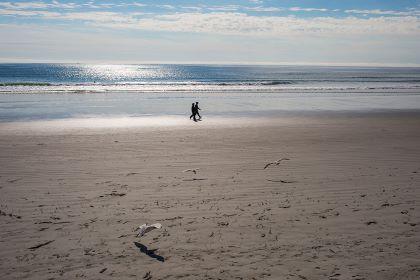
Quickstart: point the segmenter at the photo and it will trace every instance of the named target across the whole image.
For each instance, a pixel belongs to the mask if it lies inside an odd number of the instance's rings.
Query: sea
[[[261,116],[276,114],[280,115],[299,114],[322,112],[367,112],[404,110],[420,110],[420,68],[410,67],[355,67],[331,66],[203,65],[127,64],[123,65],[87,64],[10,64],[0,64],[0,122],[4,122],[80,118],[106,118],[154,116],[175,116],[188,118],[192,102],[199,102],[203,119],[214,117]]]

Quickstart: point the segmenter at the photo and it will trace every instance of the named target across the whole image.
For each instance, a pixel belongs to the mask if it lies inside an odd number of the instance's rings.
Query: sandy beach
[[[75,132],[16,133],[11,130],[0,130],[0,279],[360,279],[420,279],[420,114],[391,113],[265,119],[263,123],[207,126],[201,125],[175,127],[110,129],[82,129]],[[135,229],[143,223],[162,223],[162,229],[152,231],[140,238],[136,237]]]

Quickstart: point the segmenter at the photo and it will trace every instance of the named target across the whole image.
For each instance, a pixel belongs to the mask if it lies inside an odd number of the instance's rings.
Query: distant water
[[[359,110],[420,109],[420,68],[335,67],[281,66],[183,65],[99,65],[77,64],[0,64],[0,121],[30,119],[66,118],[71,117],[124,115],[128,116],[151,115],[181,115],[188,114],[189,104],[197,99],[201,102],[205,114],[241,114],[278,111]]]
[[[407,89],[420,87],[420,68],[378,68],[332,67],[276,66],[220,66],[198,65],[95,65],[73,64],[0,64],[0,92],[83,92],[134,91],[138,92],[185,91],[281,91],[293,89],[306,90],[338,90],[357,89],[361,90],[372,89]]]

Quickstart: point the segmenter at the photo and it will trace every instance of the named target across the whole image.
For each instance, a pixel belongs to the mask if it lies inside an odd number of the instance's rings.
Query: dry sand
[[[323,117],[271,121],[262,126],[255,125],[227,127],[188,128],[130,129],[93,131],[86,129],[77,133],[42,134],[0,132],[0,227],[0,279],[294,279],[420,279],[420,116],[391,114],[331,118]],[[134,230],[141,224],[160,222],[163,229],[151,231],[141,238],[136,238]],[[287,157],[278,164],[265,165]],[[196,173],[184,170],[197,168]]]

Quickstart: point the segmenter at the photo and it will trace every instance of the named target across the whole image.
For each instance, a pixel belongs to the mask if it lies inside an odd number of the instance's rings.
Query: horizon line
[[[323,66],[346,67],[413,67],[415,68],[420,67],[420,64],[414,63],[375,63],[353,62],[255,62],[247,61],[243,62],[231,61],[224,62],[218,61],[136,61],[132,62],[124,61],[87,60],[74,61],[76,60],[44,60],[22,59],[0,59],[0,64],[83,64],[116,65],[120,64],[131,65],[152,65],[156,64],[189,65],[216,65],[259,66]]]

